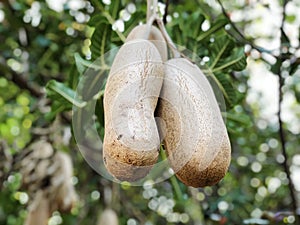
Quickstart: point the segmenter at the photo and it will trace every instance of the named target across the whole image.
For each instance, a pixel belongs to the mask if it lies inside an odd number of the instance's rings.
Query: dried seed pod
[[[113,176],[120,180],[135,181],[145,176],[157,161],[160,141],[154,117],[154,111],[156,107],[163,80],[163,70],[162,59],[158,50],[150,41],[141,39],[134,39],[127,42],[122,46],[116,56],[112,65],[106,86],[104,96],[105,124],[105,133],[103,147],[103,157],[106,168]],[[140,35],[130,35],[128,36],[135,36],[135,38]],[[140,27],[141,31],[143,33],[143,27]]]
[[[78,199],[75,189],[72,183],[73,169],[73,165],[71,159],[69,155],[62,152],[57,152],[54,157],[55,162],[60,165],[58,170],[56,170],[53,174],[51,178],[51,185],[49,188],[50,195],[52,199],[51,204],[51,208],[53,211],[58,210],[61,212],[70,212],[74,206]]]
[[[49,218],[53,212],[58,210],[61,212],[69,212],[75,204],[77,200],[77,194],[71,181],[72,179],[73,167],[71,159],[68,154],[54,150],[51,144],[45,140],[39,140],[30,145],[25,149],[15,158],[13,168],[14,170],[19,172],[22,176],[22,184],[21,189],[25,190],[29,195],[30,199],[28,207],[28,216],[25,224],[31,225],[34,224],[46,225]]]
[[[168,156],[169,163],[175,172],[177,177],[184,183],[189,186],[198,187],[213,185],[223,178],[229,166],[231,149],[227,132],[216,100],[212,89],[207,79],[198,67],[187,60],[182,58],[170,59],[165,64],[165,77],[160,99],[157,109],[157,114],[165,121],[166,131],[160,133],[166,133],[164,143]]]

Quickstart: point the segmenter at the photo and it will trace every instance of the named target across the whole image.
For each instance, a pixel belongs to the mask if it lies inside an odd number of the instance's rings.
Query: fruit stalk
[[[147,20],[148,22],[150,18],[154,15],[156,18],[157,14],[157,2],[159,1],[155,0],[147,0]]]

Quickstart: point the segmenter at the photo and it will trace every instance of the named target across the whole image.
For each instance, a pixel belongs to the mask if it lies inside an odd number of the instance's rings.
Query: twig
[[[165,7],[165,9],[163,17],[163,23],[166,24],[167,22],[167,18],[168,14],[169,2],[170,4],[169,0],[166,0]]]
[[[289,182],[288,186],[289,186],[290,195],[292,200],[292,208],[295,218],[295,224],[298,225],[300,224],[300,219],[298,215],[297,214],[297,202],[294,190],[295,190],[294,185],[292,180],[288,163],[288,155],[286,149],[286,142],[282,118],[282,107],[283,93],[284,79],[282,75],[283,71],[282,66],[283,60],[281,59],[277,59],[280,60],[280,66],[278,70],[279,84],[279,102],[277,117],[278,117],[279,129],[279,134],[282,151],[284,158],[282,165],[287,176],[287,178]],[[281,38],[285,35],[284,29],[284,25],[286,17],[286,5],[288,1],[284,0],[283,7],[283,13],[280,30],[281,32]],[[284,54],[283,51],[284,44],[282,40],[281,39],[280,47],[280,55]]]
[[[30,94],[37,98],[39,98],[43,96],[44,94],[39,87],[37,87],[31,84],[30,81],[26,80],[22,75],[18,74],[14,71],[6,66],[2,64],[0,64],[0,66],[1,70],[10,75],[10,78],[7,79],[9,79],[15,83],[20,89],[23,89],[29,91]]]
[[[161,19],[157,18],[157,20],[156,21],[159,28],[162,34],[170,48],[171,48],[173,55],[174,58],[179,58],[181,54],[180,53],[173,42],[166,30],[166,29]]]
[[[227,19],[232,28],[235,30],[242,40],[237,40],[241,42],[241,41],[245,44],[249,44],[252,48],[258,50],[256,51],[267,53],[277,58],[271,51],[262,47],[258,46],[251,41],[247,38],[245,36],[239,29],[234,22],[233,23],[229,16],[221,1],[222,0],[217,0],[221,8],[223,14]],[[237,39],[235,36],[233,37]]]
[[[32,96],[39,98],[43,96],[43,94],[39,89],[32,85],[31,85],[29,81],[28,81],[22,76],[14,72],[12,72],[12,81],[20,87],[21,89],[25,89],[29,91]]]
[[[170,178],[171,183],[174,190],[176,196],[179,201],[182,202],[184,198],[183,199],[183,194],[176,177],[174,176],[176,175],[172,175]],[[166,160],[167,158],[165,151],[163,148],[163,146],[161,146],[160,149],[160,154],[163,160]]]
[[[278,73],[279,79],[279,106],[277,115],[278,119],[279,127],[279,134],[282,151],[284,158],[282,165],[287,176],[287,178],[289,182],[288,186],[289,186],[290,195],[292,200],[292,209],[295,216],[296,221],[295,224],[299,225],[299,217],[297,214],[297,202],[296,197],[294,191],[294,185],[291,176],[288,163],[288,157],[286,149],[286,143],[283,125],[282,116],[282,108],[281,108],[283,97],[283,93],[282,89],[284,85],[284,80],[282,76],[282,71],[280,71],[279,75]]]

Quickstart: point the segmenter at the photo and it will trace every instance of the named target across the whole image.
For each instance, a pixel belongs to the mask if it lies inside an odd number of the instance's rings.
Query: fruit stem
[[[180,53],[176,47],[172,40],[167,32],[162,20],[158,18],[157,17],[156,21],[160,30],[161,30],[161,32],[167,42],[167,43],[171,49],[173,54],[173,57],[176,58],[180,58],[181,54]]]
[[[171,183],[174,190],[175,194],[177,198],[180,202],[184,200],[183,194],[178,182],[177,177],[176,179],[175,175],[172,175],[170,178]],[[160,148],[160,152],[162,159],[162,160],[166,160],[167,158],[165,151],[163,148],[162,144]]]
[[[151,30],[151,27],[154,22],[156,19],[156,15],[152,15],[147,21],[147,30],[145,34],[144,39],[147,39],[145,40],[149,39],[150,34]]]
[[[174,174],[170,179],[172,185],[174,189],[177,199],[181,202],[183,201],[183,194],[179,185],[177,178],[176,178]]]
[[[158,0],[147,0],[147,24],[148,22],[151,18],[152,16],[156,17],[157,15],[157,6]]]

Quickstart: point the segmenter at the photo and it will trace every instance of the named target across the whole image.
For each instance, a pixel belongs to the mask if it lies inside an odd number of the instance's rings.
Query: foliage
[[[169,14],[171,19],[166,26],[169,34],[180,49],[199,64],[206,75],[221,91],[226,103],[227,110],[224,114],[232,145],[232,161],[229,172],[217,186],[196,189],[186,187],[174,177],[167,181],[157,184],[148,183],[141,187],[113,183],[103,178],[90,168],[77,149],[74,137],[64,143],[54,134],[46,131],[60,124],[56,132],[63,137],[71,126],[72,105],[89,110],[87,102],[91,98],[96,99],[96,125],[98,133],[102,135],[104,130],[102,97],[105,80],[112,59],[108,52],[121,45],[129,31],[140,22],[145,22],[146,5],[143,1],[116,0],[108,4],[98,0],[84,1],[80,7],[74,7],[68,0],[59,13],[50,8],[48,1],[25,1],[17,0],[0,2],[0,10],[6,15],[0,25],[0,66],[1,70],[0,87],[0,140],[5,140],[8,145],[9,154],[16,157],[30,143],[44,135],[41,131],[61,150],[69,153],[74,163],[74,177],[73,182],[81,200],[69,214],[56,213],[52,216],[62,218],[62,225],[94,224],[103,209],[108,208],[114,209],[118,215],[120,224],[244,224],[292,224],[290,195],[287,175],[282,166],[284,161],[278,133],[278,125],[261,118],[259,104],[250,104],[246,98],[251,90],[248,83],[250,74],[246,68],[245,44],[251,44],[253,37],[245,39],[232,25],[229,17],[214,9],[204,1],[170,1]],[[21,224],[26,216],[26,190],[19,190],[21,176],[14,170],[3,184],[3,190],[0,194],[0,224],[14,225]],[[299,107],[299,58],[294,58],[291,51],[276,58],[276,63],[271,63],[263,57],[255,60],[264,62],[276,74],[286,71],[289,77],[283,77],[285,92],[291,93],[296,98],[295,107]],[[285,124],[288,156],[288,164],[292,165],[292,156],[296,155],[300,140],[296,138],[294,133]],[[88,75],[89,89],[84,90],[84,96],[76,96],[79,80]],[[225,1],[230,8],[240,10],[241,6],[229,1]],[[284,36],[280,39],[284,45],[290,45],[289,37]],[[253,44],[252,49],[266,53],[265,48],[259,48]],[[239,25],[244,28],[252,21],[243,21]],[[286,18],[289,23],[294,23],[293,15]],[[247,60],[253,60],[250,52],[250,56]]]

